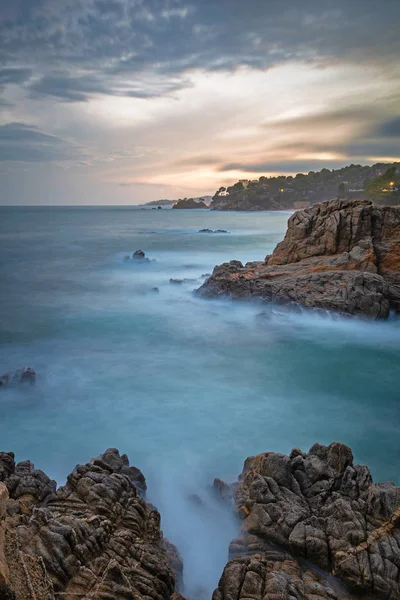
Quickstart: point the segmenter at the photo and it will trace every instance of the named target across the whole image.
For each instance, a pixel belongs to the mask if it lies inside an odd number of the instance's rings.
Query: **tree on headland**
[[[311,205],[331,199],[335,197],[343,198],[354,195],[353,191],[358,191],[357,197],[369,195],[375,202],[384,196],[384,200],[393,203],[400,186],[398,172],[400,173],[400,163],[378,163],[371,166],[365,166],[354,164],[338,169],[331,170],[323,167],[319,172],[309,170],[308,174],[302,173],[295,175],[261,176],[256,180],[243,179],[226,188],[227,194],[220,195],[222,188],[215,193],[211,205],[211,209],[236,210],[261,210],[292,209],[309,202]]]

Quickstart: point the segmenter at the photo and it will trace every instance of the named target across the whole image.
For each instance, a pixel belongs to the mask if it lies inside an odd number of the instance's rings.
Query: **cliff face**
[[[256,296],[282,303],[296,303],[312,308],[328,309],[351,314],[362,314],[375,318],[386,318],[391,308],[400,311],[400,207],[378,207],[367,201],[334,200],[296,212],[290,217],[285,238],[263,262],[247,263],[244,267],[238,260],[215,267],[213,274],[198,291],[202,296],[211,297],[226,295],[237,298]]]

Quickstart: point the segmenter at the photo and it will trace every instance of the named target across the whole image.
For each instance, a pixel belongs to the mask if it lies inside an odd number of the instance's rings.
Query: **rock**
[[[174,278],[170,278],[169,282],[172,284],[173,284],[192,283],[197,281],[196,279],[190,278],[178,279]]]
[[[228,231],[221,229],[214,230],[205,228],[207,229],[201,229],[197,232],[202,233],[228,233]]]
[[[8,373],[4,374],[0,377],[0,387],[6,387],[9,385],[13,385],[28,384],[33,385],[36,381],[36,373],[34,369],[30,367],[24,367],[18,369],[12,374]]]
[[[201,498],[198,494],[192,493],[193,494],[189,494],[188,498],[189,502],[194,506],[201,507],[205,506]]]
[[[133,259],[144,259],[145,257],[145,252],[139,249],[135,251],[134,252],[132,256]]]
[[[240,536],[230,546],[230,558],[212,600],[251,598],[255,600],[278,598],[284,600],[357,598],[396,600],[400,597],[400,489],[393,484],[374,484],[368,468],[354,464],[351,450],[343,444],[333,443],[328,447],[316,443],[307,454],[295,448],[289,456],[269,452],[248,458],[234,490],[235,508],[243,519]]]
[[[157,293],[159,293],[159,288],[157,287],[153,287],[152,290],[152,292]]]
[[[139,469],[130,466],[126,455],[120,455],[117,449],[110,449],[85,465],[78,465],[68,477],[66,485],[57,489],[52,481],[28,461],[15,465],[13,453],[0,453],[0,532],[0,597],[16,600],[54,600],[59,597],[122,600],[145,597],[149,600],[167,600],[177,592],[176,583],[182,576],[182,563],[176,548],[164,538],[160,526],[160,516],[157,510],[143,499],[146,486],[145,478]]]
[[[400,311],[400,207],[378,207],[367,201],[334,200],[294,213],[289,219],[287,232],[283,241],[278,244],[273,253],[263,261],[247,263],[245,267],[238,260],[215,267],[212,276],[199,288],[198,293],[205,297],[229,296],[233,298],[243,298],[258,297],[281,304],[296,304],[311,308],[335,311],[346,314],[367,316],[376,319],[388,317],[390,310]]]
[[[213,484],[213,489],[217,497],[226,502],[232,502],[233,498],[233,494],[234,492],[233,487],[229,485],[225,482],[219,478],[215,478]]]
[[[141,264],[143,263],[147,263],[156,262],[155,258],[150,260],[147,256],[146,258],[144,251],[139,249],[132,254],[132,259],[136,262]],[[125,261],[130,260],[131,260],[129,255],[126,255],[124,258]]]
[[[199,200],[200,201],[193,199],[195,198],[188,198],[190,199],[185,199],[177,201],[174,205],[173,203],[172,209],[203,209],[208,208],[206,204],[203,201]]]

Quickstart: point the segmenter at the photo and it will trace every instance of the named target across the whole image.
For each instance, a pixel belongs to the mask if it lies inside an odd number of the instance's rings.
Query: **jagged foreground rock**
[[[246,460],[238,482],[231,487],[236,509],[243,519],[240,537],[232,542],[230,548],[231,559],[225,569],[212,600],[307,600],[367,598],[371,600],[396,600],[400,598],[400,489],[391,483],[373,484],[368,467],[353,465],[352,451],[344,444],[334,443],[327,447],[316,443],[307,454],[296,449],[288,456],[268,452]],[[227,497],[227,485],[217,480],[216,491]]]
[[[28,461],[15,465],[13,453],[0,453],[0,550],[0,598],[6,600],[54,600],[60,598],[67,600],[122,600],[145,598],[149,600],[168,600],[175,592],[176,583],[182,573],[182,563],[174,546],[164,539],[160,527],[160,516],[157,510],[146,502],[139,493],[145,490],[146,484],[142,473],[134,467],[130,467],[126,455],[120,456],[117,450],[111,448],[98,458],[85,465],[80,465],[69,475],[66,485],[56,490],[56,484]]]
[[[238,482],[232,486],[216,479],[215,490],[225,502],[233,498],[236,510],[243,520],[240,537],[231,543],[230,556],[212,600],[353,600],[360,598],[371,600],[396,600],[400,598],[400,490],[391,483],[374,485],[367,467],[354,465],[351,450],[342,444],[334,443],[327,447],[315,444],[307,455],[296,448],[289,457],[273,453],[266,453],[247,459]],[[146,486],[144,476],[113,448],[85,465],[78,466],[68,478],[66,485],[56,490],[56,484],[28,461],[16,465],[12,453],[0,453],[0,600],[90,600],[184,600],[176,590],[182,576],[182,563],[175,547],[161,536],[159,513],[140,496]]]
[[[289,218],[287,231],[284,239],[264,261],[247,263],[244,267],[240,261],[233,261],[215,267],[212,276],[199,288],[198,293],[205,297],[215,297],[226,295],[235,298],[260,297],[280,303],[296,303],[307,307],[326,309],[352,314],[361,314],[375,318],[387,318],[391,308],[400,311],[400,207],[378,207],[367,201],[332,200],[295,213]]]

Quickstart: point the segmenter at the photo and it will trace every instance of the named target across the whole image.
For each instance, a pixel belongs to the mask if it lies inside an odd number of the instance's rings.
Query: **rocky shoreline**
[[[289,219],[285,238],[265,260],[243,264],[236,260],[215,267],[213,273],[197,291],[200,296],[211,298],[225,296],[242,299],[256,297],[282,304],[292,304],[313,308],[325,309],[353,315],[362,315],[376,319],[387,318],[392,310],[400,313],[400,207],[373,205],[371,201],[332,200],[294,213]]]
[[[374,484],[367,466],[354,465],[352,451],[343,444],[333,443],[329,446],[315,444],[307,454],[295,448],[289,456],[269,452],[248,458],[236,483],[228,484],[216,478],[213,490],[229,511],[234,511],[241,520],[241,535],[230,544],[228,560],[212,600],[353,600],[357,598],[395,600],[400,598],[400,489],[392,483]],[[15,464],[13,453],[0,452],[0,598],[7,600],[54,600],[58,598],[73,599],[123,600],[143,598],[155,600],[181,600],[184,593],[184,566],[174,545],[163,537],[158,510],[145,500],[146,481],[140,470],[129,465],[128,457],[111,448],[85,465],[78,465],[68,477],[65,486],[59,487],[28,461]]]

